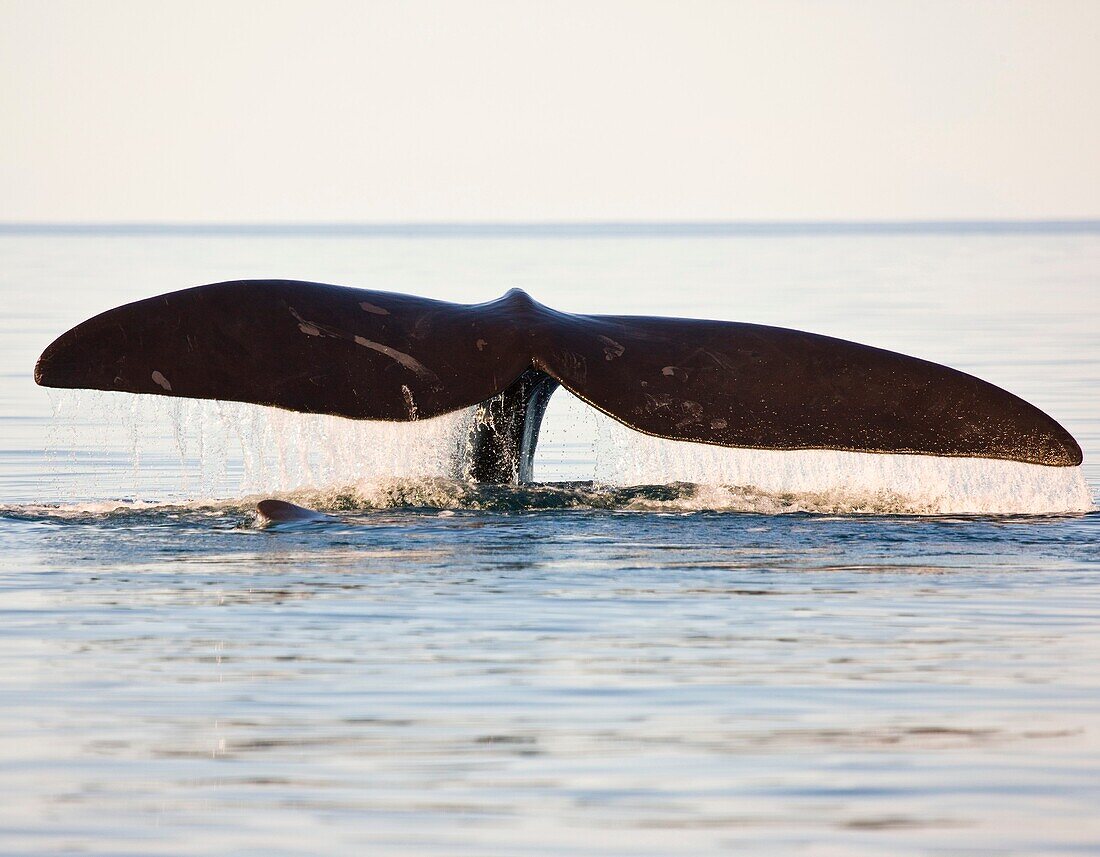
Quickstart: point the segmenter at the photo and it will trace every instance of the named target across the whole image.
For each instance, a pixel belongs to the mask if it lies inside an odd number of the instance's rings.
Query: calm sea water
[[[1100,487],[1100,230],[1069,225],[1001,230],[941,225],[929,229],[579,230],[187,232],[10,231],[0,235],[0,398],[0,853],[305,855],[1046,854],[1100,854],[1100,519],[1093,509]],[[488,300],[517,285],[559,310],[729,318],[803,328],[915,354],[975,373],[1032,401],[1067,425],[1086,451],[1081,471],[907,457],[726,451],[638,438],[559,393],[552,404],[531,489],[472,489],[445,478],[447,448],[464,415],[411,427],[348,423],[233,405],[40,390],[30,381],[34,358],[55,335],[92,314],[125,301],[209,281],[270,276],[310,279],[466,301]],[[333,521],[296,527],[260,527],[252,509],[258,496],[286,496],[333,512]]]

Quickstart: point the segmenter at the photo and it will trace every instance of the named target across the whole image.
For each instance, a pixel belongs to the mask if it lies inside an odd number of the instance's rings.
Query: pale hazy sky
[[[0,221],[284,221],[750,220],[1100,217],[1100,1],[773,0],[586,2],[319,2],[156,0],[0,0]]]

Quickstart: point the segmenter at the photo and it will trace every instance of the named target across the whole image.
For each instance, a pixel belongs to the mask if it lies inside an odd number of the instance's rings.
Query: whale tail
[[[372,420],[413,421],[476,406],[465,475],[478,482],[526,481],[543,411],[558,384],[594,407],[637,431],[669,439],[757,449],[822,449],[995,458],[1054,466],[1080,465],[1082,453],[1074,438],[1052,418],[1015,395],[970,375],[917,358],[812,333],[752,324],[691,319],[565,314],[540,305],[519,289],[487,304],[463,305],[404,295],[288,280],[247,280],[201,286],[124,305],[91,318],[59,337],[43,352],[34,371],[39,385],[249,402],[298,411]]]

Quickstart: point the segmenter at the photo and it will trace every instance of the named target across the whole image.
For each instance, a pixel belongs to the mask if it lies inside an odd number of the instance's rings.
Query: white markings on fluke
[[[385,355],[422,377],[438,381],[437,376],[421,363],[410,355],[387,346],[356,335],[352,339],[358,345],[369,348]]]
[[[386,316],[390,314],[388,310],[384,308],[366,301],[363,301],[359,303],[360,308],[365,311],[373,314]]]
[[[625,351],[625,347],[611,338],[601,335],[597,337],[604,345],[604,349],[605,360],[610,361],[621,356]]]
[[[161,372],[154,370],[151,374],[151,379],[160,387],[167,391],[171,391],[172,387],[170,383],[167,379]]]
[[[439,382],[438,376],[412,356],[386,345],[370,340],[358,335],[351,334],[305,319],[292,307],[287,308],[298,323],[299,330],[307,335],[342,339],[373,350],[386,356],[418,375],[435,383]]]
[[[681,402],[681,410],[687,415],[675,424],[677,428],[682,428],[688,425],[696,424],[702,421],[703,408],[701,404],[690,400],[685,400]]]

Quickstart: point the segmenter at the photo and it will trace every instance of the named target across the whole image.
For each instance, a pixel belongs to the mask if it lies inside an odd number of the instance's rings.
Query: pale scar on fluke
[[[359,346],[372,349],[386,356],[424,378],[434,381],[438,381],[437,376],[417,359],[408,354],[356,334],[349,334],[313,321],[306,320],[292,307],[288,307],[290,312],[298,322],[299,329],[308,336],[323,336],[350,341]]]

